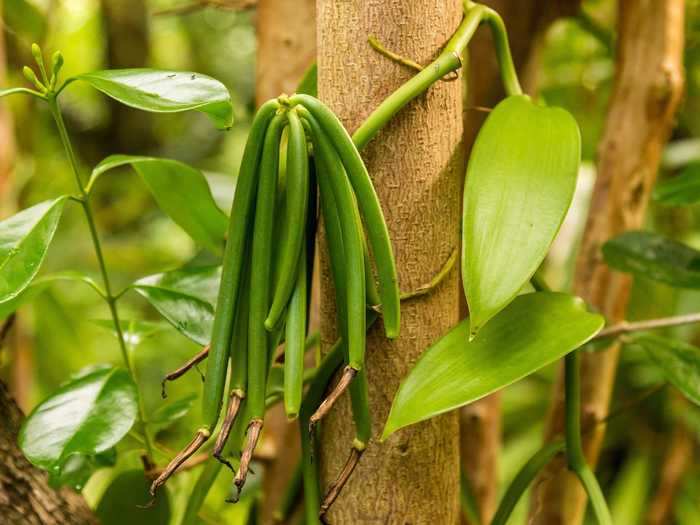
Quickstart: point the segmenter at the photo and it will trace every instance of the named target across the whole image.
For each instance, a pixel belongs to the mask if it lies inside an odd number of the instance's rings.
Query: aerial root
[[[319,407],[309,419],[309,433],[313,436],[313,431],[317,423],[327,415],[332,407],[338,399],[348,387],[359,371],[347,365],[344,369],[340,379],[334,388],[324,400]]]
[[[224,464],[233,471],[235,470],[232,464],[223,457],[223,450],[228,440],[234,423],[238,414],[244,395],[240,390],[233,390],[230,395],[228,409],[224,420],[218,435],[213,452],[213,456],[219,461]]]
[[[152,482],[149,492],[154,499],[157,492],[179,468],[187,460],[208,440],[210,433],[207,429],[200,429],[189,444],[179,453],[174,457],[158,477]]]
[[[365,450],[353,446],[342,470],[334,482],[329,486],[322,503],[320,507],[319,517],[325,524],[325,515],[331,506],[335,501],[352,474],[358,463],[364,451]]]
[[[245,483],[247,475],[250,469],[250,464],[263,427],[263,419],[253,419],[249,424],[246,434],[247,436],[246,444],[243,450],[238,470],[234,479],[234,484],[236,488],[236,495],[226,501],[234,503],[238,501],[242,488]]]
[[[174,381],[186,373],[191,369],[196,366],[208,356],[209,350],[209,344],[202,349],[202,350],[181,366],[165,376],[161,383],[161,395],[163,399],[167,398],[166,385],[167,381]],[[204,380],[203,374],[202,379]]]

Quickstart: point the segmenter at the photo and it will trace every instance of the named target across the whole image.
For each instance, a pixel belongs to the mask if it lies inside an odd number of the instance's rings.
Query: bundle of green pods
[[[225,397],[229,402],[212,455],[231,467],[225,456],[226,444],[237,416],[245,418],[246,438],[234,482],[238,491],[243,486],[262,427],[266,404],[266,385],[278,345],[284,337],[284,405],[288,418],[298,418],[302,405],[311,267],[316,226],[317,188],[335,291],[340,342],[345,367],[337,385],[309,418],[309,433],[343,391],[349,389],[356,432],[351,457],[358,458],[370,437],[370,421],[364,361],[368,315],[372,319],[371,311],[381,305],[385,333],[388,338],[398,337],[400,301],[394,257],[381,206],[366,168],[353,141],[332,111],[311,95],[297,94],[290,97],[282,96],[262,104],[254,119],[241,162],[231,215],[208,359],[203,399],[202,424],[192,441],[175,457],[151,487],[152,494],[192,455],[209,439],[219,422]],[[224,394],[228,376],[229,394]]]

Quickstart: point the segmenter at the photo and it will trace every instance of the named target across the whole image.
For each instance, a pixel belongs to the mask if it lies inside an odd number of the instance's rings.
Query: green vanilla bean
[[[595,515],[599,525],[612,525],[612,519],[610,513],[596,477],[588,465],[583,450],[581,440],[580,409],[580,358],[579,349],[572,352],[565,357],[565,431],[566,453],[569,468],[577,475],[588,495]]]
[[[375,259],[379,283],[379,293],[382,300],[382,311],[386,335],[390,338],[398,338],[400,321],[400,304],[397,273],[393,252],[386,224],[377,195],[366,168],[357,149],[339,120],[326,106],[316,99],[307,95],[298,94],[290,97],[290,103],[302,105],[318,122],[319,126],[337,152],[346,171],[363,217],[368,239]]]
[[[308,206],[309,188],[309,178],[308,155],[305,131],[296,110],[292,109],[288,113],[289,126],[286,161],[285,198],[286,202],[284,220],[282,227],[284,231],[281,237],[282,243],[279,249],[279,268],[277,272],[279,278],[275,289],[271,307],[264,325],[268,330],[272,330],[279,322],[292,294],[297,274],[295,270],[300,256],[303,240]]]
[[[353,141],[358,149],[362,149],[406,104],[425,92],[428,88],[448,74],[458,70],[463,66],[461,57],[479,25],[484,22],[490,26],[493,34],[501,75],[507,95],[522,94],[508,43],[507,33],[500,15],[495,11],[483,5],[467,1],[464,6],[465,17],[439,56],[431,63],[395,91],[379,105],[353,134]]]
[[[365,267],[361,224],[356,202],[341,162],[316,119],[310,114],[303,112],[304,117],[308,122],[312,131],[314,146],[322,171],[319,176],[328,178],[330,187],[334,197],[343,241],[343,257],[346,270],[344,274],[345,290],[343,308],[338,305],[338,311],[344,314],[347,330],[346,338],[348,350],[348,365],[355,370],[361,370],[364,365],[364,356],[366,344],[366,287],[364,271]]]
[[[297,280],[289,306],[286,323],[284,370],[284,406],[288,418],[295,419],[298,415],[301,404],[304,375],[304,363],[307,321],[307,272],[306,247],[303,245],[297,270]]]
[[[265,392],[269,359],[268,336],[264,323],[270,304],[271,259],[275,201],[279,163],[280,139],[287,115],[278,115],[273,118],[265,136],[263,155],[261,161],[252,244],[251,265],[250,307],[248,333],[248,401],[251,419],[262,419],[265,408]]]
[[[242,159],[230,218],[228,236],[223,259],[221,284],[217,302],[206,374],[207,381],[202,401],[202,416],[205,427],[211,432],[218,421],[222,406],[228,359],[239,287],[244,258],[244,249],[252,218],[257,189],[257,173],[262,151],[262,145],[269,123],[279,108],[279,104],[275,99],[264,104],[256,115],[251,128]]]

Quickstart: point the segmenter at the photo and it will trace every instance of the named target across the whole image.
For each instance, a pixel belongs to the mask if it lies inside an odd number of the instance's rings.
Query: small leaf
[[[46,201],[26,209],[0,222],[0,303],[13,299],[25,289],[35,277],[43,261],[58,224],[66,200],[64,196],[51,201]]]
[[[637,345],[644,348],[650,358],[662,372],[667,380],[679,390],[686,397],[694,403],[700,405],[700,348],[681,341],[669,339],[657,336],[644,334],[633,337],[631,344]]]
[[[209,343],[214,315],[214,305],[216,301],[221,272],[221,267],[212,267],[189,269],[184,269],[158,274],[141,279],[130,286],[149,301],[163,317],[175,327],[179,332],[200,345],[205,345]]]
[[[616,270],[677,287],[688,288],[700,288],[700,252],[688,246],[655,233],[639,231],[630,231],[622,234],[606,242],[601,249],[607,265]]]
[[[303,77],[300,82],[296,90],[296,93],[301,94],[307,94],[316,97],[318,92],[317,85],[317,62],[314,62],[305,72]]]
[[[700,202],[700,163],[692,163],[684,168],[679,175],[671,177],[657,184],[653,192],[653,198],[662,204],[674,206],[679,206],[695,204]]]
[[[36,407],[23,423],[19,437],[19,444],[24,454],[31,463],[44,469],[57,471],[68,457],[74,454],[95,455],[106,451],[118,443],[134,424],[137,413],[136,388],[128,373],[122,369],[109,367],[95,370],[70,381]]]
[[[580,158],[580,134],[575,120],[563,109],[536,106],[525,96],[511,96],[503,101],[490,113],[475,142],[467,168],[464,198],[462,271],[465,290],[471,316],[470,332],[472,336],[512,300],[541,264],[569,208],[575,188]]]
[[[485,326],[473,340],[469,341],[469,319],[463,321],[424,352],[415,366],[401,384],[395,398],[384,430],[383,439],[403,427],[427,419],[477,400],[528,375],[560,358],[585,343],[603,327],[603,317],[588,312],[582,300],[562,293],[539,292],[519,296]]]
[[[167,428],[177,421],[183,418],[188,413],[197,397],[197,395],[193,393],[161,406],[155,410],[149,419],[149,425],[154,433],[159,432]]]
[[[233,110],[229,92],[223,84],[212,78],[198,73],[147,69],[122,69],[120,70],[104,70],[80,75],[71,80],[83,80],[110,97],[128,106],[145,111],[167,113],[195,110],[207,114],[220,129],[229,129],[233,122]]]
[[[102,496],[95,512],[101,525],[166,525],[170,522],[171,512],[168,491],[161,491],[153,503],[149,505],[150,498],[148,491],[150,482],[145,478],[143,470],[130,470],[121,473],[113,480]]]
[[[222,251],[227,225],[227,217],[216,204],[206,179],[200,171],[186,164],[170,159],[122,155],[112,155],[100,162],[93,171],[89,185],[91,187],[99,176],[109,170],[129,164],[142,179],[153,195],[159,207],[196,241],[216,252]]]

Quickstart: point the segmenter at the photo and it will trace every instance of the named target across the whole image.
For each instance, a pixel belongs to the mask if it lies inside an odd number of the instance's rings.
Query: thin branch
[[[655,329],[679,326],[696,323],[700,322],[700,313],[694,313],[677,316],[662,318],[633,322],[624,321],[601,330],[592,340],[598,340],[613,337],[618,337],[630,333]]]
[[[175,370],[167,374],[161,382],[161,395],[163,399],[167,399],[166,384],[167,382],[176,380],[197,365],[207,357],[209,352],[209,344],[203,348],[203,349],[181,366]],[[202,374],[202,379],[204,382],[204,377]]]
[[[196,0],[198,1],[168,8],[157,10],[151,13],[156,16],[188,15],[207,8],[213,8],[223,10],[236,11],[252,9],[257,6],[257,0]]]

